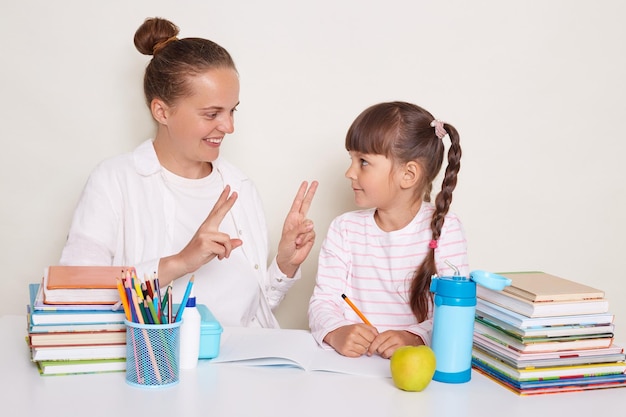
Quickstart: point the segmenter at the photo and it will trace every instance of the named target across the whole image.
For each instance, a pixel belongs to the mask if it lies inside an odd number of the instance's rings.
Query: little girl
[[[356,204],[363,209],[346,213],[333,220],[321,248],[315,288],[310,301],[308,314],[312,335],[323,348],[330,346],[343,355],[353,357],[376,354],[388,359],[399,346],[430,344],[432,325],[432,297],[429,289],[431,276],[468,275],[467,245],[462,225],[456,216],[448,212],[460,167],[461,151],[458,132],[452,125],[437,120],[425,109],[406,102],[388,102],[369,107],[358,116],[348,131],[345,144],[352,162],[345,175],[351,182]],[[432,184],[443,163],[445,136],[451,143],[441,190],[436,197],[434,204],[429,201]],[[367,324],[342,297],[343,293],[363,315]]]

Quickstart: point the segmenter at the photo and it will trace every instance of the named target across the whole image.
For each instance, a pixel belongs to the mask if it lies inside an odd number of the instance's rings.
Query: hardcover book
[[[529,317],[499,305],[483,299],[477,298],[476,314],[484,314],[496,318],[513,326],[520,328],[529,328],[551,326],[582,325],[598,325],[613,324],[615,315],[609,312],[593,314],[567,315],[559,316],[535,317]]]
[[[473,360],[479,362],[484,366],[495,370],[511,379],[518,381],[528,381],[544,379],[551,379],[595,376],[617,374],[623,374],[626,370],[626,363],[622,362],[610,362],[591,364],[574,365],[550,367],[537,367],[522,369],[515,368],[489,355],[478,350],[473,350]]]
[[[125,314],[123,309],[117,310],[112,310],[111,307],[105,310],[100,309],[92,310],[90,305],[84,305],[84,310],[35,310],[33,306],[36,299],[40,284],[31,283],[29,285],[30,303],[27,307],[27,316],[33,326],[48,325],[97,324],[95,323],[123,324],[125,319]]]
[[[473,350],[479,351],[489,355],[515,368],[520,369],[574,365],[613,362],[622,362],[626,361],[626,356],[621,347],[614,344],[608,348],[567,351],[532,353],[521,353],[496,344],[488,343],[484,343],[484,340],[475,340]]]
[[[119,293],[117,289],[116,277],[121,277],[127,267],[119,266],[76,266],[54,265],[45,269],[43,281],[44,300],[45,304],[114,304],[119,301]]]
[[[125,330],[127,326],[123,323],[93,323],[77,324],[73,323],[69,324],[54,324],[34,325],[28,322],[29,328],[29,333],[48,333],[71,332],[85,332],[108,331],[112,331]]]
[[[528,317],[547,317],[572,315],[595,314],[607,313],[609,309],[609,304],[608,300],[604,298],[594,299],[586,299],[562,301],[554,301],[534,302],[522,297],[502,291],[495,291],[479,285],[476,288],[477,297]]]
[[[522,353],[527,353],[548,352],[569,350],[584,349],[605,348],[611,346],[614,337],[601,337],[579,338],[574,337],[564,340],[545,340],[534,342],[523,342],[516,338],[494,329],[479,322],[475,322],[474,340],[481,340],[486,339]]]
[[[34,301],[31,305],[33,311],[51,311],[74,310],[83,310],[87,309],[94,310],[111,310],[112,306],[109,304],[87,304],[89,305],[81,304],[45,304],[44,299],[43,285],[33,284],[33,285],[37,285],[37,292]],[[43,278],[41,282],[43,284]]]
[[[476,311],[476,321],[505,333],[522,341],[536,339],[558,339],[569,338],[573,336],[592,337],[612,337],[615,327],[612,323],[608,324],[580,324],[551,326],[517,327],[488,314]]]
[[[114,331],[80,332],[37,333],[29,333],[30,344],[32,347],[47,346],[78,346],[122,344],[126,342],[126,330],[118,330]]]
[[[498,273],[512,281],[510,286],[505,287],[502,291],[533,302],[570,301],[575,300],[598,299],[604,298],[604,292],[598,289],[550,274],[538,271],[520,272]]]
[[[98,359],[82,360],[60,361],[42,361],[36,362],[39,369],[40,374],[44,376],[53,375],[65,375],[91,373],[114,372],[124,371],[126,368],[126,358],[115,358],[113,359]]]
[[[527,396],[554,393],[573,392],[602,389],[622,387],[626,386],[626,374],[622,373],[613,373],[605,375],[575,376],[570,377],[537,379],[525,381],[518,381],[479,360],[472,358],[472,364],[474,369],[493,380],[502,386],[521,396]]]
[[[116,345],[88,346],[72,346],[50,347],[33,347],[31,350],[31,360],[35,362],[39,361],[78,360],[109,359],[126,358],[126,344],[118,344]]]

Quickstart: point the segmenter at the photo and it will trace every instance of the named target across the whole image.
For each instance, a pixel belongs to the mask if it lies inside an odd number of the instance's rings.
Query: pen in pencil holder
[[[170,386],[179,383],[180,365],[179,361],[180,355],[180,329],[181,321],[167,324],[142,324],[129,321],[125,321],[127,330],[126,337],[127,360],[126,365],[126,382],[131,385],[145,388]]]

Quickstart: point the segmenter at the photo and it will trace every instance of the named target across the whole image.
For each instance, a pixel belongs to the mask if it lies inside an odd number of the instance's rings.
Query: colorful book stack
[[[477,301],[472,364],[475,369],[519,395],[529,395],[608,388],[626,386],[626,357],[623,348],[613,343],[614,331],[614,315],[609,312],[609,304],[603,291],[543,272],[500,273],[513,281],[511,285],[502,291],[494,291],[477,285]]]
[[[37,364],[41,375],[60,375],[103,372],[124,371],[126,367],[126,327],[124,323],[125,314],[122,308],[117,309],[116,303],[120,300],[116,279],[126,269],[122,267],[78,266],[51,266],[45,270],[43,282],[29,284],[30,302],[27,306],[28,343],[31,351],[31,360]]]

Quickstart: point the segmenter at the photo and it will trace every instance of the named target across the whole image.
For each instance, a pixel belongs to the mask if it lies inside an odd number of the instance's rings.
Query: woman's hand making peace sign
[[[227,184],[208,216],[198,229],[188,244],[178,254],[167,257],[161,258],[159,265],[159,278],[162,286],[188,273],[192,273],[202,266],[215,258],[221,259],[228,258],[233,250],[242,245],[242,240],[232,238],[227,234],[219,231],[219,226],[237,199],[237,192],[230,193],[230,188]]]
[[[242,245],[242,241],[238,239],[233,239],[228,235],[219,231],[220,224],[237,199],[237,193],[230,193],[230,187],[226,186],[207,218],[200,226],[190,241],[180,253],[162,258],[159,264],[159,276],[162,286],[179,277],[195,271],[203,265],[216,258],[221,259],[228,258],[233,250]],[[315,233],[312,220],[305,218],[318,186],[318,181],[313,181],[310,186],[305,180],[300,187],[284,223],[281,239],[278,246],[277,263],[282,272],[289,277],[293,277],[298,268],[308,255],[315,241]]]
[[[315,241],[314,223],[306,217],[308,211],[318,186],[318,181],[312,181],[310,187],[305,180],[301,185],[299,189],[284,223],[278,249],[276,260],[281,271],[288,277],[293,277],[302,262],[306,259],[310,252]]]

